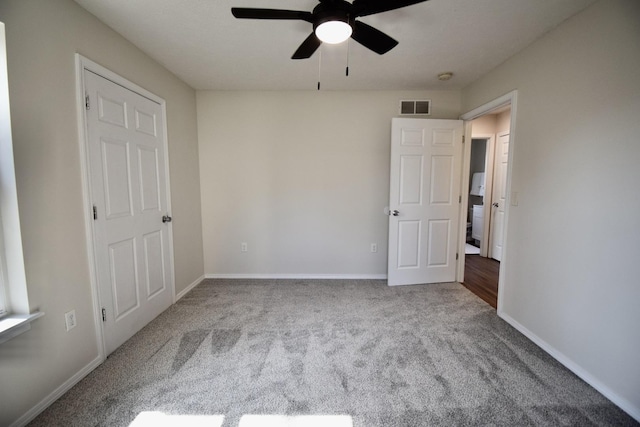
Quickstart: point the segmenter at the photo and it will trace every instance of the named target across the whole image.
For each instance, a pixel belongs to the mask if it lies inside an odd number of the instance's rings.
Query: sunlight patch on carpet
[[[221,427],[224,421],[224,415],[175,415],[167,414],[157,411],[146,411],[140,413],[128,427],[216,427]]]
[[[297,416],[275,415],[255,415],[243,415],[237,427],[324,427],[328,426],[337,427],[353,427],[353,422],[351,416],[347,415],[311,415]]]

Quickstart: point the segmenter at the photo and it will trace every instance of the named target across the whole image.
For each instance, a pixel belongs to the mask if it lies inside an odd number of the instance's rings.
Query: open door
[[[502,258],[504,235],[504,218],[507,196],[506,187],[508,163],[509,143],[509,133],[499,134],[496,142],[494,175],[491,210],[491,222],[489,244],[489,257],[501,262]]]
[[[389,286],[456,281],[457,244],[459,224],[460,183],[461,175],[463,122],[459,120],[438,120],[394,118],[392,124],[390,179],[388,281]]]

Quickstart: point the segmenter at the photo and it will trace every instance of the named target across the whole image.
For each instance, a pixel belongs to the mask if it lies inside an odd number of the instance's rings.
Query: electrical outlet
[[[66,331],[70,331],[72,329],[76,326],[76,315],[75,310],[73,310],[66,313],[65,314],[65,319]]]
[[[376,253],[378,251],[378,247],[376,243],[372,243],[370,247],[370,251],[373,253]]]
[[[241,252],[248,252],[248,246],[246,242],[242,242],[241,245]]]

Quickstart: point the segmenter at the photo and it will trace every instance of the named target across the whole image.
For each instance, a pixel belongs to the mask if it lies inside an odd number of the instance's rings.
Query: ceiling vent
[[[430,108],[431,100],[400,100],[400,115],[430,115]]]

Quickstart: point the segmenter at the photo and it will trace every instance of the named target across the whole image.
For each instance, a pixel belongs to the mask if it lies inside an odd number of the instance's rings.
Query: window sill
[[[0,318],[0,344],[5,342],[31,329],[30,323],[35,320],[45,315],[43,312],[34,312],[36,313],[25,315],[10,315]]]

